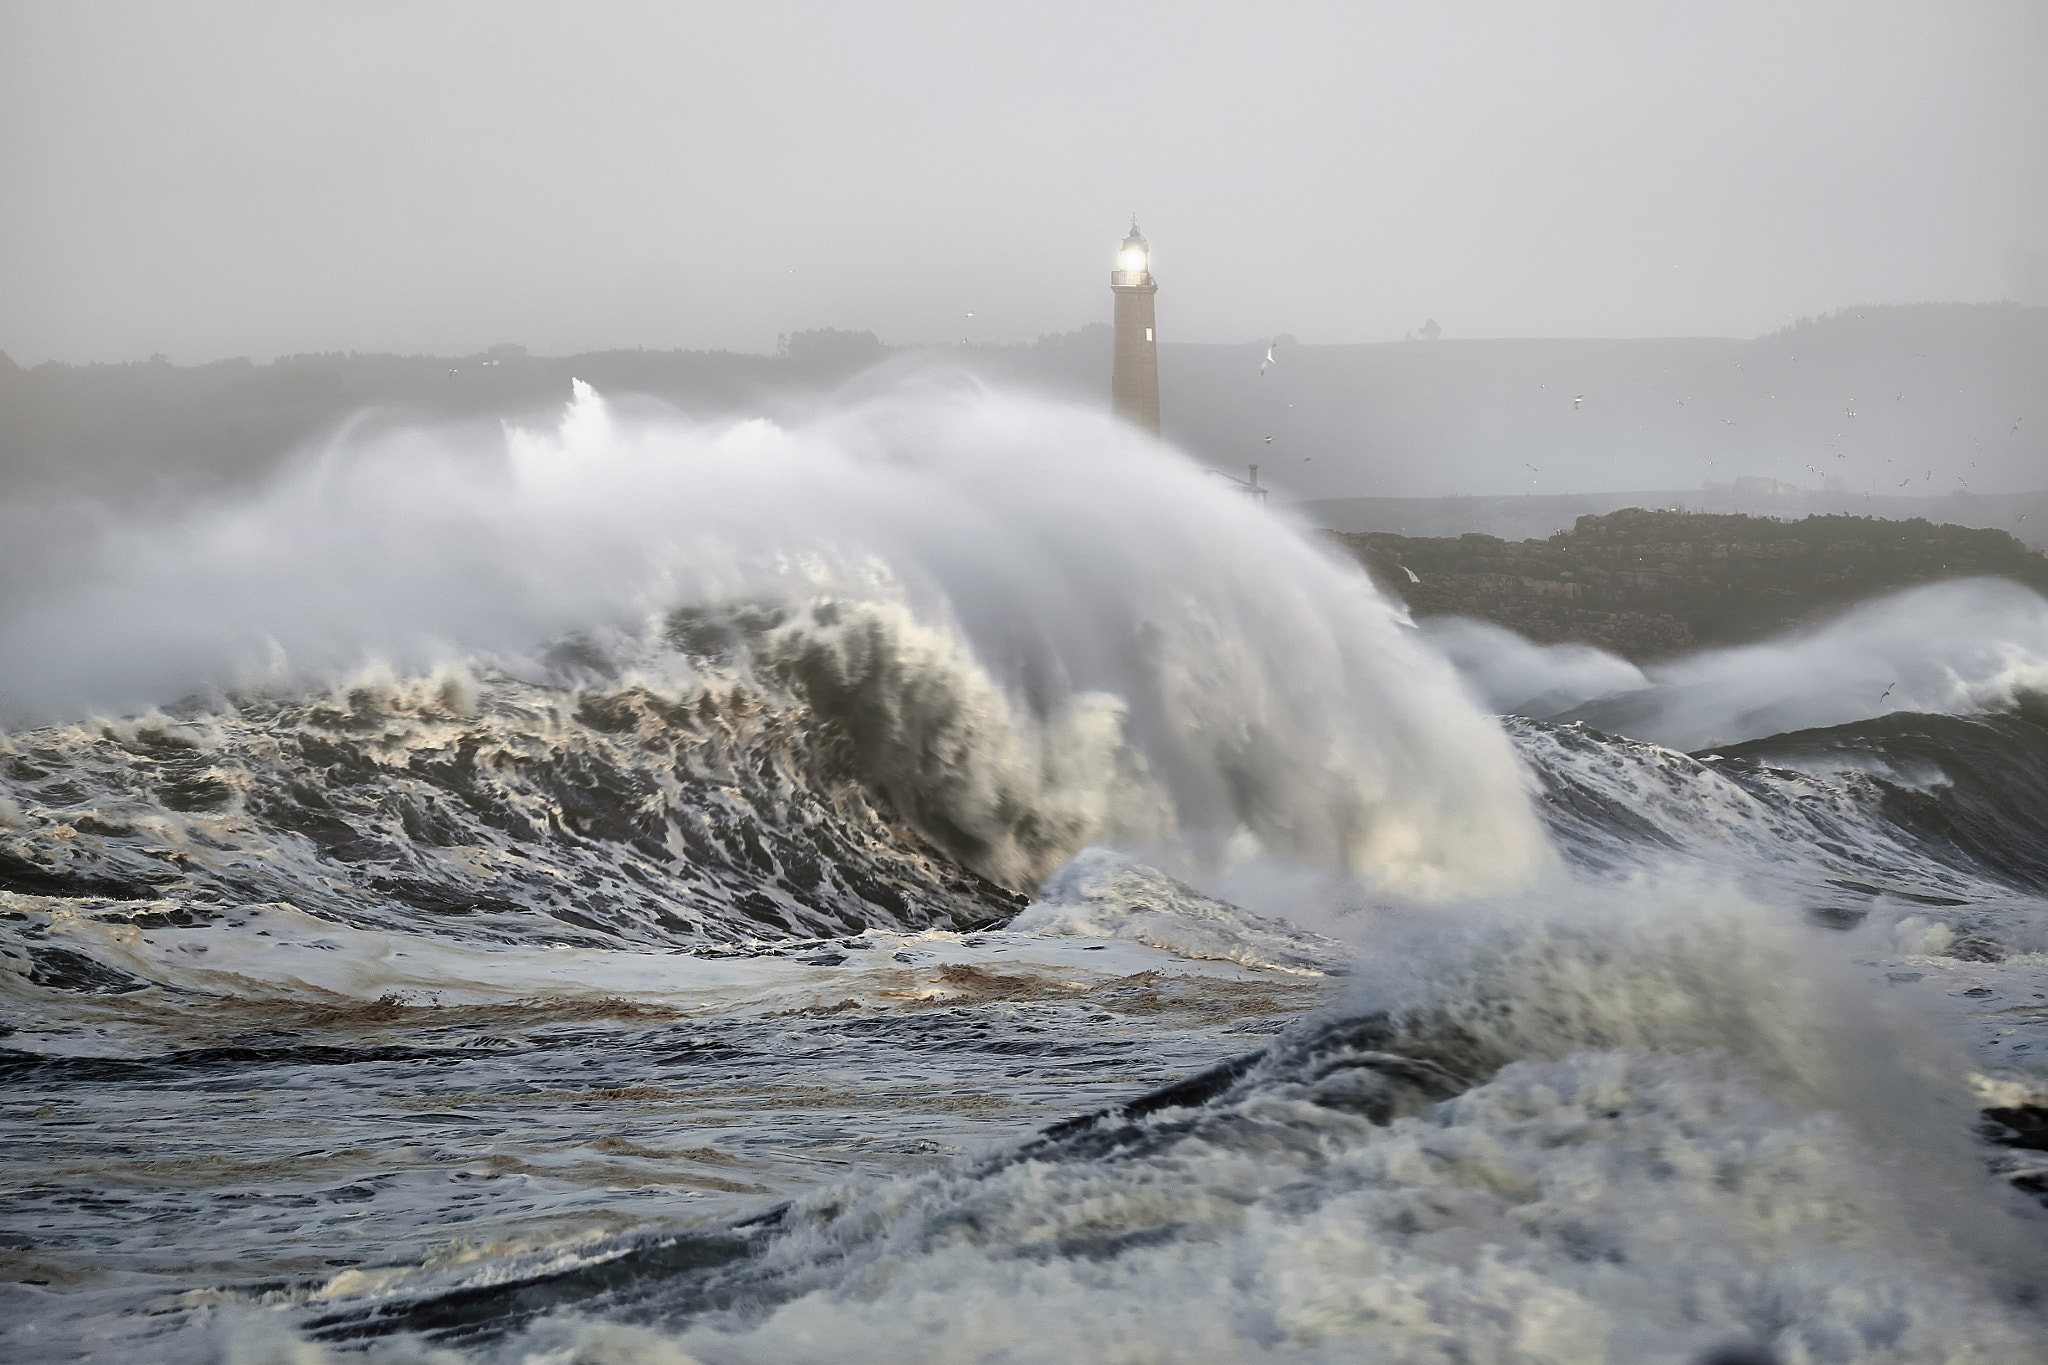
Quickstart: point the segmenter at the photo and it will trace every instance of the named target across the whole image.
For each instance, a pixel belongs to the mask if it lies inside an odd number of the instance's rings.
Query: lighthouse
[[[1118,416],[1156,437],[1161,433],[1154,304],[1157,287],[1149,268],[1149,248],[1133,217],[1130,233],[1119,248],[1111,280],[1114,308],[1114,345],[1111,384],[1112,410]]]

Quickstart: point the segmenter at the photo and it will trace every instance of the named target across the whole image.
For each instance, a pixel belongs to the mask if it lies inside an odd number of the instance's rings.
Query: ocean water
[[[1464,623],[1417,626],[1314,538],[1093,415],[930,379],[785,422],[707,425],[578,391],[557,424],[485,430],[360,423],[262,490],[0,558],[0,1140],[0,1355],[20,1361],[947,1362],[2029,1362],[2048,1358],[2048,607],[2009,583],[1951,583],[1871,604],[1803,636],[1644,669]]]

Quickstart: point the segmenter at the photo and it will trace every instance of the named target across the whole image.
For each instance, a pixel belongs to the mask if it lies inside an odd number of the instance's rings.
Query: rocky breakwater
[[[1605,515],[1579,517],[1574,528],[1541,540],[1510,542],[1484,534],[1424,539],[1385,533],[1330,533],[1418,617],[1460,616],[1491,621],[1541,643],[1585,642],[1640,663],[1704,648],[1746,643],[1833,615],[1860,600],[1913,585],[1951,578],[1998,575],[2048,594],[2048,560],[2003,531],[1836,515],[1785,521],[1766,517],[1626,509]]]

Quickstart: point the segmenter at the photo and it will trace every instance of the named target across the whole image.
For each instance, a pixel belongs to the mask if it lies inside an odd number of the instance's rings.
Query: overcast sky
[[[771,349],[776,333],[820,326],[872,329],[889,342],[1020,339],[1107,319],[1109,257],[1134,208],[1154,243],[1162,340],[1239,341],[1286,330],[1309,342],[1392,340],[1434,316],[1450,336],[1751,335],[1849,303],[2048,298],[2048,5],[2039,0],[1522,4],[870,3],[112,3],[0,0],[0,346],[22,363],[171,356],[179,362],[313,350],[469,351],[504,340],[551,352],[634,345]]]

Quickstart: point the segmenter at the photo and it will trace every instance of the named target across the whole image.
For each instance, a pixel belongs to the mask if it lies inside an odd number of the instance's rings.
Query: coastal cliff
[[[2003,531],[1836,515],[1784,521],[1766,517],[1626,509],[1601,516],[1581,516],[1573,528],[1545,539],[1513,542],[1482,534],[1427,539],[1384,533],[1329,533],[1418,617],[1461,616],[1495,622],[1539,643],[1585,642],[1641,664],[1698,649],[1746,643],[1828,617],[1864,599],[1925,582],[1975,576],[2006,577],[2048,595],[2048,560]]]

